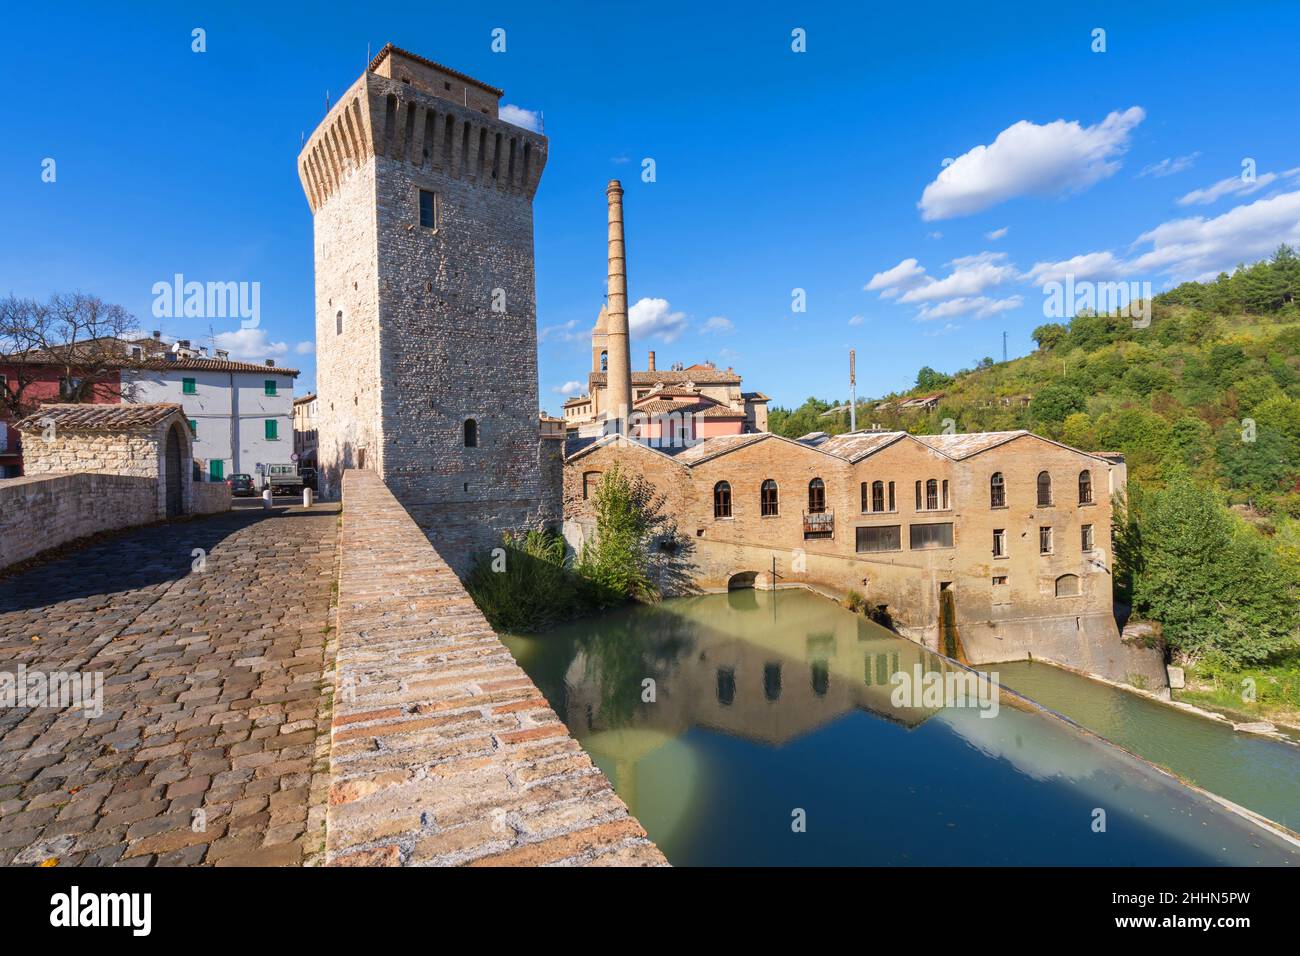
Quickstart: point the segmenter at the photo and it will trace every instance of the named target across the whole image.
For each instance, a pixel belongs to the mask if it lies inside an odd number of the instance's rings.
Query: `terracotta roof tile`
[[[127,367],[137,367],[152,370],[161,370],[178,369],[208,371],[258,372],[276,375],[298,376],[298,369],[219,359],[203,358],[178,358],[174,360],[150,358],[141,362],[131,363]]]
[[[58,429],[75,430],[116,431],[150,427],[157,424],[173,413],[182,412],[182,406],[174,403],[156,404],[45,404],[37,411],[18,422],[15,427],[21,431],[39,431],[52,421]]]

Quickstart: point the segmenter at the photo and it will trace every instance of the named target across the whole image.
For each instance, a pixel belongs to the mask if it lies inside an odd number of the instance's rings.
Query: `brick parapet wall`
[[[326,853],[330,865],[578,864],[663,865],[666,861],[601,773],[570,735],[474,604],[456,576],[380,478],[371,471],[351,470],[344,472],[335,693],[332,723]]]
[[[0,568],[28,559],[43,551],[89,535],[157,520],[157,480],[147,477],[80,472],[44,474],[20,478],[0,480]]]

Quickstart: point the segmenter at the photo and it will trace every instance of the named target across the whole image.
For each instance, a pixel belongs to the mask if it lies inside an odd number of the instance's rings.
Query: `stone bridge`
[[[449,568],[373,472],[349,472],[344,483],[344,506],[250,508],[130,530],[0,576],[0,672],[28,681],[66,674],[103,676],[101,707],[0,706],[0,864],[160,865],[663,864],[664,859],[487,624]]]

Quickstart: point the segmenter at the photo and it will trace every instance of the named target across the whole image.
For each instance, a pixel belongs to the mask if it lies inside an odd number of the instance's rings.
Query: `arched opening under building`
[[[181,515],[184,510],[184,448],[185,444],[180,434],[180,425],[173,424],[168,430],[165,442],[164,462],[165,476],[165,513],[168,518]]]
[[[758,572],[754,571],[742,571],[734,574],[728,579],[727,590],[754,589]]]

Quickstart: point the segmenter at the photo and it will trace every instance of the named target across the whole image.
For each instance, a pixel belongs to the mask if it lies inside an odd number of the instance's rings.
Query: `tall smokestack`
[[[651,350],[648,354],[648,371],[656,371],[655,351]]]
[[[631,372],[627,298],[627,286],[622,197],[623,191],[619,180],[610,180],[606,191],[608,203],[608,241],[607,366],[607,415],[619,433],[626,434],[626,423],[631,409]]]
[[[851,349],[849,359],[850,395],[850,431],[856,431],[856,383],[855,360],[855,350]]]

